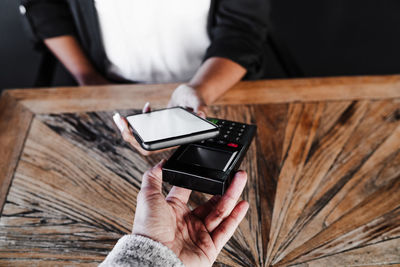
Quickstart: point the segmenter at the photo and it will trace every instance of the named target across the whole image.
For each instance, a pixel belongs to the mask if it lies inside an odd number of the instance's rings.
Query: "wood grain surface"
[[[400,98],[400,75],[387,75],[385,76],[363,76],[341,77],[274,80],[247,81],[239,83],[227,93],[217,100],[215,104],[221,105],[259,104],[316,101],[351,100]],[[85,87],[76,87],[40,89],[23,89],[6,91],[8,94],[36,114],[41,113],[57,113],[91,111],[100,111],[120,109],[128,109],[142,107],[148,100],[155,108],[165,107],[171,94],[178,84],[136,84],[134,85],[117,85]]]
[[[355,266],[400,264],[400,99],[372,100],[365,97],[359,100],[300,102],[248,105],[220,105],[211,108],[209,115],[249,123],[257,123],[257,134],[241,166],[250,176],[242,198],[250,202],[250,209],[237,231],[219,256],[215,266],[337,266],[350,265]],[[139,110],[111,109],[112,105],[94,112],[79,111],[83,106],[64,114],[61,108],[52,113],[42,112],[33,119],[0,220],[0,266],[55,265],[71,265],[94,266],[101,262],[121,235],[130,232],[142,173],[163,158],[167,158],[173,151],[168,151],[148,157],[141,156],[121,140],[118,130],[112,122],[113,111],[117,110],[123,114],[135,113]],[[210,196],[193,192],[189,204],[193,208],[205,201]],[[163,189],[166,194],[171,187],[165,184]]]
[[[13,98],[6,93],[3,93],[0,102],[0,155],[0,211],[0,215],[4,204],[9,186],[11,182],[14,172],[16,166],[32,119],[33,114]]]
[[[241,167],[249,173],[249,182],[242,197],[250,202],[250,210],[234,236],[221,253],[215,266],[368,266],[400,264],[400,75],[383,76],[323,78],[242,82],[219,100],[210,115],[259,125],[257,135]],[[138,85],[5,91],[0,101],[0,143],[2,159],[0,163],[0,208],[6,200],[0,219],[0,266],[55,265],[71,265],[94,266],[101,262],[120,236],[130,231],[142,173],[161,159],[169,156],[172,150],[148,157],[141,156],[122,141],[111,119],[114,110],[119,110],[122,114],[136,113],[147,100],[155,107],[164,107],[176,84],[161,85]],[[192,208],[205,201],[209,196],[193,192],[190,202]],[[165,194],[171,187],[164,185]]]

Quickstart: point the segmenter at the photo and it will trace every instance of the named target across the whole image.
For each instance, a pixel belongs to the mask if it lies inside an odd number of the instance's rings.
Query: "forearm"
[[[68,35],[56,37],[45,39],[44,42],[46,45],[61,62],[74,77],[80,85],[91,84],[101,84],[107,82],[95,69],[92,64],[84,53],[79,43],[75,37]]]
[[[246,73],[246,69],[240,65],[226,58],[213,57],[206,60],[202,65],[188,84],[190,87],[195,88],[202,98],[207,105],[212,103],[223,94],[243,78]]]

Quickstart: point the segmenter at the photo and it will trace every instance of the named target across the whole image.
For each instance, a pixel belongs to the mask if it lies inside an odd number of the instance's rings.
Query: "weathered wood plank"
[[[338,124],[333,127],[329,134],[318,140],[316,135],[310,136],[312,145],[304,149],[305,159],[297,164],[302,167],[298,175],[298,179],[291,183],[294,192],[291,196],[287,209],[283,215],[282,226],[279,232],[279,237],[271,254],[275,254],[271,262],[280,261],[280,252],[292,238],[290,232],[296,235],[297,231],[295,231],[299,218],[308,202],[314,196],[314,192],[319,188],[321,182],[341,151],[343,146],[348,140],[362,119],[367,109],[367,102],[358,102],[348,107],[355,110],[351,114],[347,111],[351,109],[346,109],[343,114],[347,116],[344,120],[341,116]],[[286,168],[294,168],[284,163],[282,172],[283,174]],[[318,121],[322,118],[318,116],[316,124],[320,125],[321,121]],[[285,194],[282,190],[280,194]],[[318,131],[319,126],[315,131]]]
[[[336,254],[356,248],[389,240],[395,238],[400,238],[399,230],[400,231],[399,221],[400,219],[400,208],[396,208],[396,209],[387,213],[382,216],[372,220],[372,221],[335,239],[326,243],[322,246],[315,249],[308,255],[313,259],[324,256]],[[297,260],[301,262],[301,259]]]
[[[137,188],[124,180],[90,157],[81,149],[71,144],[37,120],[34,121],[20,161],[15,174],[15,178],[9,192],[7,200],[11,204],[19,206],[21,216],[12,215],[16,208],[9,210],[7,205],[1,218],[0,231],[4,233],[0,242],[0,257],[9,257],[25,254],[33,253],[37,256],[43,254],[50,253],[48,260],[73,258],[72,251],[78,259],[79,255],[94,254],[96,260],[101,261],[100,256],[104,257],[116,241],[122,234],[130,232],[136,203]],[[36,216],[37,211],[42,214]],[[28,214],[25,210],[31,210]]]
[[[321,255],[327,255],[327,253],[321,253],[321,250],[328,250],[331,254],[338,253],[342,248],[342,242],[331,247],[331,243],[345,235],[360,228],[368,229],[369,223],[373,223],[374,220],[382,216],[394,216],[398,218],[395,222],[399,223],[398,216],[397,214],[400,207],[400,176],[386,186],[377,191],[347,213],[338,220],[306,242],[299,247],[290,252],[283,260],[276,264],[276,266],[285,265],[295,262],[303,262],[308,261],[314,258],[321,257]],[[357,244],[353,245],[350,243],[351,247],[356,247]],[[378,220],[382,222],[386,220]],[[380,229],[379,225],[376,229]],[[335,250],[339,248],[339,251]]]
[[[215,266],[266,266],[270,264],[281,266],[331,263],[336,259],[341,262],[350,262],[376,246],[375,259],[366,255],[361,264],[396,263],[394,243],[387,243],[400,238],[400,99],[356,101],[293,103],[258,105],[215,106],[210,108],[210,116],[258,124],[257,135],[242,165],[249,175],[249,182],[242,197],[250,202],[250,210],[238,230],[219,256]],[[142,173],[162,158],[168,157],[171,151],[144,158],[124,143],[112,121],[112,111],[37,115],[32,125],[0,222],[0,265],[40,264],[45,265],[90,265],[101,261],[121,235],[130,231]],[[189,203],[191,207],[197,206],[210,196],[193,192]],[[381,246],[388,249],[389,259],[386,263]],[[119,110],[124,114],[138,112],[138,110]],[[164,184],[164,192],[171,188]]]
[[[29,90],[29,89],[13,90],[7,91],[21,103],[31,110],[36,114],[59,113],[86,112],[89,111],[102,111],[122,109],[140,109],[148,100],[154,108],[166,107],[170,96],[178,84],[156,84],[152,85],[136,84],[134,85],[115,85],[99,86],[77,87],[50,88]]]
[[[259,207],[261,215],[262,234],[261,237],[263,244],[263,248],[262,257],[265,262],[269,240],[269,236],[271,229],[271,224],[276,192],[276,188],[280,171],[283,151],[284,136],[288,115],[288,104],[281,104],[279,105],[263,105],[253,106],[254,114],[254,123],[257,123],[257,139],[255,140],[257,148],[257,160],[258,194]]]
[[[388,115],[393,114],[398,106],[396,102],[385,102],[381,103],[371,103],[366,115],[367,119],[363,120],[352,134],[352,138],[343,147],[339,146],[340,153],[329,171],[321,174],[323,178],[313,190],[309,191],[299,188],[298,192],[303,198],[303,207],[298,210],[296,222],[282,247],[281,258],[290,251],[299,246],[335,221],[371,194],[400,175],[400,139],[398,135],[398,130],[395,130],[397,123],[387,121]],[[321,145],[314,154],[320,153],[329,154],[325,146]],[[316,164],[320,161],[315,158],[310,161]],[[298,203],[299,199],[295,199],[293,203]],[[327,142],[320,142],[326,145]],[[327,136],[331,135],[327,131]],[[306,174],[309,178],[311,174]]]
[[[37,120],[33,121],[31,133],[26,143],[24,151],[15,174],[16,178],[10,191],[8,200],[18,204],[23,198],[30,202],[40,201],[45,204],[49,212],[62,212],[67,214],[70,218],[102,228],[121,233],[129,232],[131,228],[138,190],[135,186],[116,175],[86,153],[63,139]],[[139,175],[136,179],[141,180]]]
[[[294,265],[300,267],[338,266],[356,266],[354,267],[363,266],[396,266],[400,265],[400,238],[374,244],[369,246],[363,247],[327,257],[320,258],[303,264]]]
[[[372,194],[382,188],[400,175],[400,137],[398,133],[400,102],[396,100],[386,101],[361,101],[357,102],[325,103],[324,110],[314,134],[311,138],[312,146],[302,146],[294,159],[296,164],[289,164],[293,161],[288,155],[283,158],[274,209],[267,263],[272,264],[279,263],[285,265],[288,255],[298,247],[302,247],[305,243],[356,206]],[[297,122],[302,120],[299,106],[292,105],[289,109],[289,114],[296,114],[292,122],[290,118],[286,129],[284,148],[290,152],[294,144],[298,146],[308,137],[307,133],[297,133],[302,139],[296,140],[296,127],[306,122]],[[296,171],[300,172],[298,178],[290,180]],[[365,240],[359,235],[362,245],[366,245]],[[300,161],[306,153],[308,159]],[[353,242],[355,248],[358,242]],[[323,252],[328,255],[328,250]],[[314,250],[309,246],[310,251]],[[331,113],[336,110],[336,114]]]
[[[262,239],[260,238],[265,230],[262,220],[262,214],[267,208],[260,208],[262,204],[260,199],[261,189],[258,185],[262,176],[259,176],[257,164],[257,158],[263,156],[256,147],[257,140],[259,140],[258,134],[249,149],[246,156],[243,161],[241,168],[247,171],[248,175],[248,180],[247,185],[243,193],[242,198],[248,201],[250,205],[249,210],[244,220],[240,225],[233,237],[225,247],[223,253],[219,256],[218,261],[231,266],[264,266],[263,250],[264,250]],[[255,116],[253,109],[249,106],[239,106],[234,109],[231,107],[221,107],[212,109],[212,114],[217,117],[237,121],[248,123],[253,123]]]
[[[0,214],[1,214],[6,197],[13,175],[16,166],[26,137],[29,129],[33,114],[20,104],[7,93],[3,93],[0,102],[0,145],[1,149],[0,172]]]
[[[285,221],[287,212],[292,198],[295,193],[295,187],[301,176],[303,168],[307,159],[309,149],[310,149],[316,132],[323,109],[323,105],[319,104],[292,104],[290,110],[287,128],[285,134],[283,164],[279,177],[277,188],[271,227],[270,238],[267,255],[267,262],[269,264],[273,260],[273,256],[278,248],[282,238],[280,232]]]
[[[14,262],[27,262],[42,259],[42,264],[57,260],[58,261],[70,261],[69,264],[76,263],[74,264],[89,262],[101,262],[120,236],[120,234],[115,233],[68,218],[65,214],[59,214],[33,209],[24,208],[24,212],[13,212],[5,214],[1,219],[0,238],[0,262],[4,263],[3,265],[14,266]],[[21,205],[10,202],[6,204],[5,210],[15,210],[15,207],[21,208]],[[37,206],[41,210],[39,202]]]
[[[146,170],[157,163],[164,158],[168,158],[172,151],[168,151],[156,154],[150,157],[144,157],[138,153],[127,143],[121,137],[121,135],[112,118],[114,112],[91,112],[87,113],[73,113],[42,115],[38,115],[37,118],[58,134],[69,142],[85,151],[88,155],[113,172],[135,186],[138,190],[140,187],[140,179],[138,179]],[[122,115],[133,114],[140,112],[139,110],[127,110],[120,111]]]
[[[400,75],[388,75],[386,76],[365,76],[347,77],[317,78],[278,80],[251,81],[239,83],[214,104],[218,105],[285,103],[299,101],[322,101],[345,100],[378,99],[396,98],[400,97]],[[112,110],[138,108],[142,107],[145,102],[150,101],[154,107],[165,107],[169,97],[177,84],[139,85],[122,85],[69,88],[22,90],[13,90],[8,92],[35,113],[55,113]]]

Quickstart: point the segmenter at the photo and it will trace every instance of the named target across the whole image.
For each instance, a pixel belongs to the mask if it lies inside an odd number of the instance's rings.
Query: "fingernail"
[[[125,128],[123,122],[122,124],[122,120],[121,117],[119,113],[115,113],[113,117],[113,119],[118,128],[122,133],[124,129]]]
[[[143,108],[142,113],[144,113],[148,112],[150,104],[149,102],[146,102]]]
[[[199,116],[205,119],[206,119],[206,114],[204,113],[206,112],[200,111],[197,112],[198,116]]]

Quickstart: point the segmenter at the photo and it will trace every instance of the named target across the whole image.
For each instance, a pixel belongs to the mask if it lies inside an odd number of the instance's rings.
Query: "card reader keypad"
[[[205,142],[215,143],[221,145],[226,145],[233,148],[237,148],[238,147],[245,142],[246,135],[247,131],[247,127],[248,125],[241,123],[226,120],[216,119],[208,119],[220,127],[220,134],[215,138],[209,139]]]

